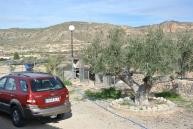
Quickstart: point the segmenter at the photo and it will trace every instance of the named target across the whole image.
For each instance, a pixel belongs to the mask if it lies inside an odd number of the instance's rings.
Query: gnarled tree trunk
[[[124,71],[120,76],[119,74],[119,79],[126,83],[131,89],[133,92],[135,96],[135,100],[134,100],[136,105],[148,105],[149,103],[148,99],[149,93],[152,87],[152,81],[150,76],[147,76],[143,79],[144,83],[145,84],[140,85],[133,80],[132,77],[132,73],[127,72],[129,71]]]
[[[135,98],[135,104],[138,105],[149,105],[149,101],[148,100],[150,91],[152,87],[152,83],[151,78],[150,76],[147,76],[143,79],[144,83],[145,84],[140,85],[137,92],[136,91]]]
[[[153,78],[152,76],[146,76],[143,80],[144,83],[141,85],[140,85],[132,79],[132,74],[129,72],[127,71],[122,72],[119,76],[118,76],[120,80],[121,80],[127,84],[132,90],[135,96],[135,100],[134,100],[136,105],[149,105],[149,101],[148,100],[149,94],[154,83],[155,84],[160,83],[167,82],[172,80],[171,76],[158,76]]]

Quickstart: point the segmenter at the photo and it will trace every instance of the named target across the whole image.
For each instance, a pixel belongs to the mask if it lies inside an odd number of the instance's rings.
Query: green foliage
[[[181,99],[180,95],[175,92],[171,91],[162,91],[164,92],[156,93],[155,94],[156,97],[161,97],[166,98],[172,100]]]
[[[193,70],[193,39],[192,39],[190,34],[188,33],[181,33],[183,34],[178,34],[178,36],[176,42],[177,46],[177,50],[178,52],[176,56],[177,56],[177,69],[176,71],[180,73],[181,77],[185,74],[185,72]]]
[[[175,73],[177,72],[184,73],[193,70],[193,39],[188,35],[186,33],[182,36],[172,37],[164,34],[163,31],[158,29],[159,30],[150,30],[147,35],[129,38],[125,44],[125,40],[124,34],[119,30],[114,30],[109,33],[109,37],[107,41],[103,41],[98,38],[94,41],[92,45],[88,46],[82,54],[85,62],[90,65],[94,73],[101,73],[104,75],[112,75],[119,76],[122,72],[123,68],[128,68],[129,70],[138,71],[144,74],[146,80],[143,85],[146,92],[150,92],[153,83],[159,80],[159,76],[173,75],[175,79]],[[96,98],[100,98],[101,94],[97,93],[87,92],[91,96],[95,96]],[[167,92],[160,95],[168,95],[169,98],[175,98],[174,93],[170,94]],[[128,78],[122,78],[128,81]],[[143,93],[143,89],[139,92]]]
[[[93,44],[84,50],[83,55],[84,61],[90,65],[94,73],[102,73],[108,75],[115,75],[119,74],[121,70],[125,67],[132,68],[136,70],[140,70],[142,72],[147,76],[152,76],[157,73],[162,74],[167,74],[174,71],[174,67],[172,67],[176,65],[176,59],[175,55],[176,55],[175,43],[170,39],[165,36],[161,30],[151,31],[143,37],[137,38],[136,37],[128,40],[126,45],[125,40],[124,33],[120,30],[115,29],[109,33],[109,37],[105,45],[102,41],[98,39],[94,40]]]
[[[7,59],[0,58],[0,61],[5,61]]]
[[[94,73],[97,73],[101,71],[102,68],[103,70],[104,65],[103,67],[102,58],[102,54],[101,54],[103,49],[102,46],[101,42],[103,42],[98,38],[96,38],[92,43],[92,44],[82,50],[82,57],[84,61],[85,62],[91,66],[92,66],[91,69]]]
[[[69,80],[64,80],[63,83],[64,81],[64,85],[68,86],[72,86],[72,82]]]
[[[106,89],[102,89],[102,90],[98,92],[94,92],[89,90],[85,91],[85,93],[86,97],[87,97],[94,100],[99,99],[117,99],[121,97],[121,91],[119,90],[117,90],[113,87]]]
[[[172,40],[170,40],[164,36],[163,32],[161,30],[157,30],[155,31],[150,31],[145,37],[132,39],[128,40],[129,44],[126,49],[125,51],[126,61],[129,66],[135,69],[137,69],[144,73],[147,76],[152,76],[157,73],[161,74],[165,74],[170,72],[173,71],[174,58],[175,54],[175,49],[172,49],[174,44],[173,44]]]
[[[46,70],[47,72],[51,74],[60,76],[59,72],[61,71],[59,68],[60,63],[61,65],[61,59],[60,61],[59,57],[54,56],[50,56],[49,58],[48,56],[47,64],[45,64]]]
[[[83,50],[82,52],[83,60],[91,66],[91,70],[95,73],[102,73],[106,75],[114,75],[118,74],[123,66],[123,60],[122,55],[123,57],[122,48],[122,47],[125,41],[123,40],[125,39],[124,36],[123,31],[118,29],[116,29],[109,32],[108,38],[105,43],[101,40],[98,38],[95,39],[91,45],[84,49]]]
[[[122,30],[112,30],[109,34],[109,38],[107,44],[107,46],[103,48],[102,61],[104,65],[104,67],[103,72],[107,75],[117,75],[121,70],[124,66],[124,57],[123,59],[124,54],[122,50],[124,49],[122,48],[125,42],[124,39],[124,32],[123,34]]]
[[[18,53],[19,52],[14,52],[13,59],[16,60],[20,59],[20,57]]]

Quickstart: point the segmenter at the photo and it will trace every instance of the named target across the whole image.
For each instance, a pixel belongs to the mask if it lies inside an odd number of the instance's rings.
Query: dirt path
[[[129,123],[128,122],[123,120],[116,117],[112,114],[104,110],[99,108],[99,107],[88,101],[84,101],[86,102],[78,102],[72,105],[73,116],[71,118],[64,120],[59,121],[55,123],[53,122],[43,125],[37,121],[34,120],[29,122],[26,126],[25,129],[140,129]],[[10,120],[8,115],[1,113],[0,115],[0,119],[1,129],[16,129],[12,124]]]
[[[86,102],[81,102],[74,105],[72,109],[73,109],[73,116],[72,118],[61,122],[56,124],[51,124],[59,127],[71,129],[140,129],[129,123],[128,122],[121,119],[120,119],[116,117],[112,114],[100,108],[92,103],[88,101],[84,101]]]

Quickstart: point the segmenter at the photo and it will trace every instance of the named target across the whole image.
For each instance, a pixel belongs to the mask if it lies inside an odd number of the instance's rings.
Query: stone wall
[[[193,99],[193,81],[182,80],[178,80],[179,88],[178,87],[179,93],[179,94],[189,99]]]
[[[187,80],[175,80],[175,86],[174,84],[173,86],[171,81],[169,82],[165,82],[154,85],[151,91],[154,92],[161,92],[165,90],[173,90],[180,94],[182,96],[189,99],[193,99],[193,81]]]

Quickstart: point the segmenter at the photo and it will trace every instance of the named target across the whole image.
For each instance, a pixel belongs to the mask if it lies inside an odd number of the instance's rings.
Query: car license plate
[[[59,102],[60,100],[60,98],[58,97],[52,97],[54,98],[49,98],[45,99],[45,103],[46,103]]]

